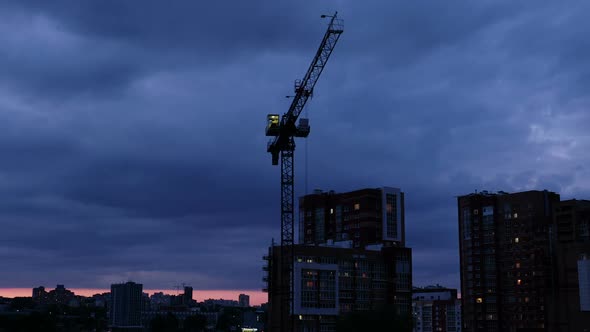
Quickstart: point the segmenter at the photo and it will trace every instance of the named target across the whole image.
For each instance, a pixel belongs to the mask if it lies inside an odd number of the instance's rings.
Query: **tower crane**
[[[266,136],[273,136],[267,146],[267,152],[271,153],[273,165],[278,165],[280,154],[281,168],[281,237],[279,259],[279,285],[281,321],[281,331],[293,331],[293,293],[294,277],[293,272],[294,254],[293,250],[294,238],[294,163],[295,137],[307,137],[310,131],[309,122],[307,118],[300,118],[297,126],[296,123],[308,100],[313,94],[314,88],[343,30],[343,21],[337,18],[337,11],[332,15],[322,15],[322,18],[330,17],[330,22],[319,47],[303,79],[295,81],[294,89],[295,93],[288,111],[279,118],[279,114],[267,114]]]

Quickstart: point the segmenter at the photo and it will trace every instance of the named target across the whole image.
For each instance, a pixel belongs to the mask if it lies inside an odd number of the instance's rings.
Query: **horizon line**
[[[193,287],[193,300],[200,302],[209,299],[237,300],[239,295],[240,294],[250,295],[250,305],[259,305],[268,302],[267,294],[257,289],[209,290],[195,289]],[[14,298],[15,297],[32,297],[32,290],[36,287],[26,288],[10,288],[0,288],[0,297]],[[110,288],[65,288],[78,295],[87,297],[91,297],[92,295],[110,292]],[[182,294],[183,289],[173,289],[155,288],[153,289],[143,289],[142,292],[152,295],[155,293],[162,292],[168,295],[178,295]],[[47,292],[53,289],[46,288]]]

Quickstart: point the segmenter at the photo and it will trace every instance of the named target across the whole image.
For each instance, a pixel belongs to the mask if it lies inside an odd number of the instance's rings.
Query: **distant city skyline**
[[[199,302],[209,299],[219,299],[234,300],[238,301],[240,293],[250,296],[250,305],[259,305],[267,302],[267,294],[262,292],[261,290],[199,290],[195,289],[193,292],[193,299]],[[46,290],[52,290],[56,285],[37,285],[30,288],[0,288],[0,297],[6,297],[10,298],[17,297],[31,297],[32,288],[40,286],[45,286]],[[78,295],[89,297],[95,294],[100,294],[110,292],[110,288],[90,288],[86,289],[82,288],[70,288],[65,285],[67,289]],[[169,289],[144,289],[143,292],[153,296],[153,293],[162,292],[166,294],[174,295],[181,294],[183,290]]]

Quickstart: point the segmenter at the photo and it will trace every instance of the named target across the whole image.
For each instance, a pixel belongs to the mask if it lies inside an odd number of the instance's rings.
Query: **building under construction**
[[[337,320],[348,313],[393,308],[392,314],[404,319],[411,314],[412,277],[411,249],[404,246],[404,205],[403,192],[396,188],[385,187],[374,189],[364,189],[346,193],[324,192],[317,191],[300,199],[299,214],[300,243],[293,246],[294,265],[293,272],[293,308],[290,316],[294,318],[293,331],[335,331]],[[290,313],[283,312],[289,308],[280,305],[282,301],[279,285],[284,276],[280,267],[280,246],[270,246],[266,266],[269,297],[269,315],[268,330],[281,332],[281,319]]]

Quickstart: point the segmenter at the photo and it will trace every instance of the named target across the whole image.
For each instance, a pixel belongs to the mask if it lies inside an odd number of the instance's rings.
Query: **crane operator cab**
[[[280,122],[279,114],[268,114],[267,117],[266,136],[278,136],[279,134]]]

